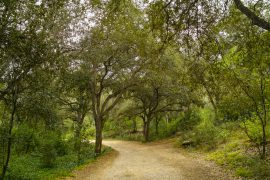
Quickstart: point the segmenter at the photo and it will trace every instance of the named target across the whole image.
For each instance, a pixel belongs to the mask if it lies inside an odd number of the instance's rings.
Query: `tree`
[[[269,76],[268,72],[269,66],[269,32],[260,30],[256,27],[249,26],[247,21],[243,20],[243,16],[239,16],[240,13],[232,10],[230,18],[226,19],[226,28],[224,28],[224,33],[226,33],[226,39],[230,45],[230,50],[225,55],[222,63],[225,70],[227,80],[229,80],[227,84],[231,92],[234,96],[235,101],[240,102],[238,112],[240,114],[238,118],[242,118],[244,125],[244,129],[247,135],[253,143],[254,142],[258,147],[262,158],[265,158],[266,153],[267,135],[266,131],[269,120],[269,101],[269,88],[268,90]],[[253,124],[254,128],[259,128],[259,135],[255,135],[248,126],[245,125],[248,124]],[[239,26],[235,27],[234,21],[238,21],[242,20]],[[242,106],[245,108],[240,108]]]
[[[96,142],[95,151],[98,155],[101,151],[102,139],[102,132],[106,118],[114,107],[121,101],[123,96],[130,87],[134,86],[133,78],[138,75],[138,74],[145,63],[142,54],[147,50],[148,39],[147,34],[143,27],[143,20],[140,16],[136,16],[136,14],[141,13],[133,6],[131,6],[125,10],[126,13],[128,9],[135,16],[130,16],[120,11],[116,20],[115,15],[104,18],[99,25],[92,29],[81,45],[82,49],[79,56],[80,58],[79,63],[83,71],[88,74],[90,79],[89,82],[90,93],[92,105],[91,109],[95,123],[96,133]]]
[[[243,66],[239,69],[235,69],[233,77],[235,78],[239,86],[252,105],[254,113],[250,114],[249,118],[252,119],[254,115],[259,121],[261,134],[260,137],[254,137],[246,126],[245,131],[250,139],[254,142],[260,147],[261,145],[262,149],[258,152],[260,152],[262,158],[265,158],[266,152],[267,137],[266,130],[269,120],[269,109],[268,105],[269,105],[268,99],[269,94],[268,91],[269,91],[268,87],[269,78],[267,74],[268,68],[269,67],[267,58],[268,56],[266,52],[264,46],[268,49],[266,44],[268,40],[260,39],[260,43],[256,45],[257,40],[262,37],[254,35],[252,39],[251,41],[247,43],[248,46],[246,47],[249,52],[246,56],[240,57],[236,57],[242,62],[248,59],[256,61],[257,64],[243,63],[244,67]],[[249,46],[252,42],[252,50]],[[254,37],[258,37],[255,40]],[[255,48],[259,47],[259,49]]]
[[[1,25],[0,32],[0,56],[1,70],[0,68],[1,82],[0,99],[9,110],[10,118],[7,119],[8,122],[6,138],[6,156],[4,160],[1,176],[0,176],[2,180],[4,178],[8,167],[11,154],[13,140],[12,139],[12,131],[14,126],[15,120],[14,120],[18,115],[17,111],[18,107],[18,101],[21,97],[23,92],[28,88],[26,81],[29,77],[33,75],[36,69],[41,67],[46,68],[51,61],[57,57],[58,47],[54,38],[59,32],[61,14],[66,1],[60,1],[56,2],[44,1],[39,5],[33,1],[29,2],[13,1],[0,1],[1,10],[0,21]]]
[[[74,146],[74,150],[76,150],[78,155],[78,161],[80,159],[81,140],[82,142],[81,133],[86,115],[90,112],[91,99],[88,92],[89,86],[88,82],[89,82],[88,76],[80,71],[75,69],[77,68],[72,66],[67,68],[62,69],[61,74],[59,78],[59,81],[55,83],[55,87],[57,92],[56,97],[58,99],[59,103],[65,110],[64,114],[67,114],[66,117],[72,119],[75,125],[74,136],[75,141]]]
[[[154,60],[152,66],[148,69],[144,70],[144,74],[138,79],[138,84],[144,84],[144,86],[137,86],[133,88],[130,92],[130,97],[132,98],[136,105],[134,109],[134,113],[142,118],[143,122],[143,134],[146,142],[150,140],[149,135],[150,125],[153,119],[157,117],[159,113],[164,113],[172,111],[180,112],[184,110],[193,101],[194,97],[187,84],[188,78],[185,73],[183,68],[181,73],[177,72],[177,68],[179,68],[179,62],[176,62],[181,60],[172,49],[168,49],[170,50],[166,50],[165,55],[162,55],[157,61],[159,62],[157,64]]]

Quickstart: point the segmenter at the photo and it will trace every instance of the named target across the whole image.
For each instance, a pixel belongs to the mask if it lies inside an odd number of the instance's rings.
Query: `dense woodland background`
[[[102,146],[102,138],[115,138],[148,142],[154,140],[177,135],[179,144],[188,148],[206,152],[212,160],[225,167],[234,170],[237,175],[247,178],[270,179],[269,153],[270,65],[270,2],[265,0],[223,0],[162,0],[108,0],[104,1],[70,0],[0,0],[0,171],[0,179],[43,179],[66,175],[75,167],[88,162],[110,149]],[[95,140],[95,144],[89,143],[89,139]]]

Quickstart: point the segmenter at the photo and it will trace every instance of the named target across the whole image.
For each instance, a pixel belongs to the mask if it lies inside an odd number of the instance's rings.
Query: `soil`
[[[66,179],[99,180],[228,180],[235,179],[229,172],[225,172],[213,163],[205,160],[197,155],[193,155],[175,147],[173,141],[168,140],[151,143],[144,143],[127,141],[107,140],[103,144],[113,147],[114,151],[100,158],[95,162],[90,164],[83,169],[74,172],[75,177],[70,177]]]

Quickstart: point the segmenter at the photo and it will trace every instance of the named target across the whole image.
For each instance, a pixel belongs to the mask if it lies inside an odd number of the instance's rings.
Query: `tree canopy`
[[[187,135],[189,143],[203,144],[207,142],[217,143],[215,140],[223,135],[219,129],[231,123],[245,134],[250,143],[255,146],[261,159],[266,159],[269,155],[269,142],[270,128],[269,124],[270,84],[270,1],[234,0],[226,1],[210,0],[201,1],[195,0],[154,0],[150,1],[124,0],[89,1],[75,0],[39,0],[35,1],[1,0],[0,5],[0,137],[1,144],[0,157],[1,179],[18,178],[12,170],[20,152],[25,152],[26,157],[38,154],[40,167],[52,168],[58,157],[71,154],[76,156],[76,164],[80,164],[87,158],[97,156],[103,152],[102,141],[103,137],[115,137],[121,135],[141,133],[142,140],[146,142],[159,138],[170,136],[180,131]],[[87,144],[89,137],[96,141],[94,147]],[[199,135],[194,135],[193,131]]]

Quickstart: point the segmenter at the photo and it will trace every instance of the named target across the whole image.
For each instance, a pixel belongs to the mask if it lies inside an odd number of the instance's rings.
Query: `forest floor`
[[[110,153],[100,158],[95,162],[90,164],[82,169],[74,172],[74,177],[69,177],[66,179],[101,180],[159,180],[203,180],[229,180],[234,178],[230,173],[224,171],[213,163],[209,161],[204,160],[204,158],[196,154],[189,153],[174,146],[174,139],[170,140],[165,140],[149,143],[144,143],[127,141],[109,140],[104,141],[104,145],[110,146],[115,150]]]

